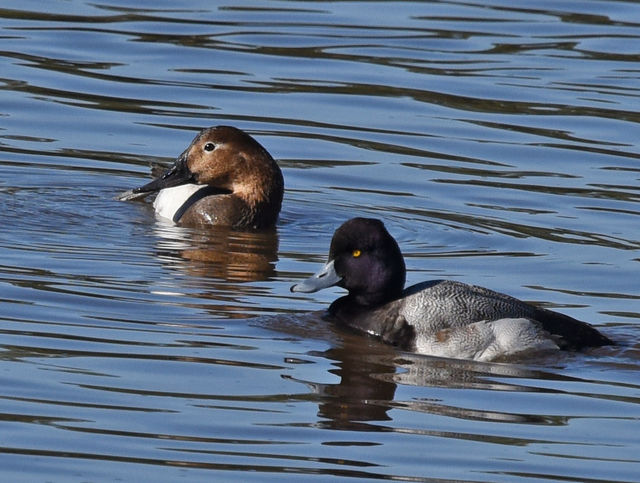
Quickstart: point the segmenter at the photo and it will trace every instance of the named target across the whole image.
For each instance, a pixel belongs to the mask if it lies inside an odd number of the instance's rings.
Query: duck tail
[[[599,347],[607,345],[616,345],[613,341],[601,333],[591,325],[563,314],[542,308],[538,308],[539,313],[536,315],[536,319],[540,322],[545,330],[553,335],[559,336],[560,340],[558,342],[562,349],[571,350],[579,350],[590,347]]]

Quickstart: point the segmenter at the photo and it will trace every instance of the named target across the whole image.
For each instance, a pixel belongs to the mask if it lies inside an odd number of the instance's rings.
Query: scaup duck
[[[178,224],[186,226],[209,225],[223,225],[238,228],[267,228],[275,225],[281,206],[284,188],[283,176],[279,167],[267,150],[248,134],[238,128],[227,126],[218,126],[202,130],[171,167],[151,182],[122,194],[120,200],[138,199],[157,192],[154,207],[157,214]]]
[[[420,283],[405,289],[405,264],[399,246],[378,219],[354,218],[346,222],[337,229],[332,239],[327,263],[313,276],[291,287],[291,291],[308,293],[336,285],[348,290],[348,294],[334,301],[329,308],[329,315],[340,324],[371,335],[403,349],[436,356],[484,361],[539,351],[564,349],[575,350],[612,344],[610,340],[590,325],[562,314],[534,306],[507,295],[484,288],[455,281],[437,280]]]

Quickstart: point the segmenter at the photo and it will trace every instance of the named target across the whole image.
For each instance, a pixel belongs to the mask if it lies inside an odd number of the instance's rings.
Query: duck
[[[611,340],[589,324],[560,313],[536,306],[513,297],[482,287],[451,280],[435,280],[422,282],[405,289],[406,268],[402,253],[395,239],[390,235],[382,221],[370,218],[353,218],[343,223],[335,232],[332,238],[327,261],[317,273],[290,288],[292,292],[312,293],[327,287],[336,286],[346,289],[348,293],[334,301],[328,308],[328,317],[339,325],[377,338],[400,349],[433,356],[481,361],[492,361],[531,355],[548,351],[576,350],[613,344]]]
[[[284,182],[282,173],[278,165],[266,149],[247,133],[235,127],[222,125],[204,129],[198,133],[191,143],[172,165],[149,183],[121,194],[117,199],[125,201],[140,199],[155,193],[154,208],[158,216],[183,226],[219,225],[240,228],[259,229],[272,227],[276,224],[283,200]]]

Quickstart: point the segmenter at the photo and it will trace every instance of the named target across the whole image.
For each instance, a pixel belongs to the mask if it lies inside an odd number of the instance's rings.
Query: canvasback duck
[[[153,205],[158,215],[183,226],[216,225],[255,229],[271,227],[276,223],[283,199],[284,183],[280,168],[266,149],[244,131],[231,126],[217,126],[202,130],[169,169],[151,182],[122,194],[117,199],[128,200],[142,198],[153,193],[158,193]]]
[[[332,239],[327,263],[313,276],[291,287],[292,292],[312,292],[335,285],[347,289],[348,294],[331,303],[328,311],[330,318],[340,324],[377,337],[384,341],[404,349],[435,356],[486,361],[541,351],[565,349],[572,350],[606,345],[614,343],[590,325],[562,314],[534,306],[507,295],[484,288],[454,281],[440,280],[422,282],[405,289],[405,264],[398,245],[381,221],[375,219],[355,218],[346,222],[337,229]]]

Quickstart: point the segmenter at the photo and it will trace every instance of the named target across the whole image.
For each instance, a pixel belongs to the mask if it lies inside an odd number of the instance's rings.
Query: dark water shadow
[[[394,421],[393,410],[406,410],[418,413],[427,413],[468,420],[546,425],[566,425],[571,416],[539,414],[517,411],[491,410],[447,405],[430,398],[412,398],[405,400],[396,394],[400,387],[405,386],[508,392],[561,394],[607,399],[608,389],[598,389],[606,385],[635,390],[639,385],[572,375],[581,372],[579,365],[608,364],[622,364],[620,358],[637,357],[637,344],[624,344],[614,348],[601,348],[583,353],[562,352],[532,358],[491,363],[442,358],[404,352],[369,337],[343,331],[324,320],[322,311],[301,316],[276,317],[261,321],[260,326],[304,337],[329,340],[331,348],[310,355],[331,361],[329,372],[339,378],[338,383],[321,383],[288,375],[282,377],[305,385],[318,399],[318,426],[327,429],[385,432],[394,431],[395,423],[388,425],[383,422]],[[586,384],[594,392],[582,392]],[[404,427],[403,431],[415,431]]]
[[[230,282],[246,282],[268,280],[275,276],[275,265],[278,259],[278,233],[276,229],[257,231],[240,231],[229,228],[216,226],[199,229],[189,229],[158,221],[154,227],[154,233],[157,237],[156,256],[161,262],[171,265],[189,275],[196,277],[215,278]]]

